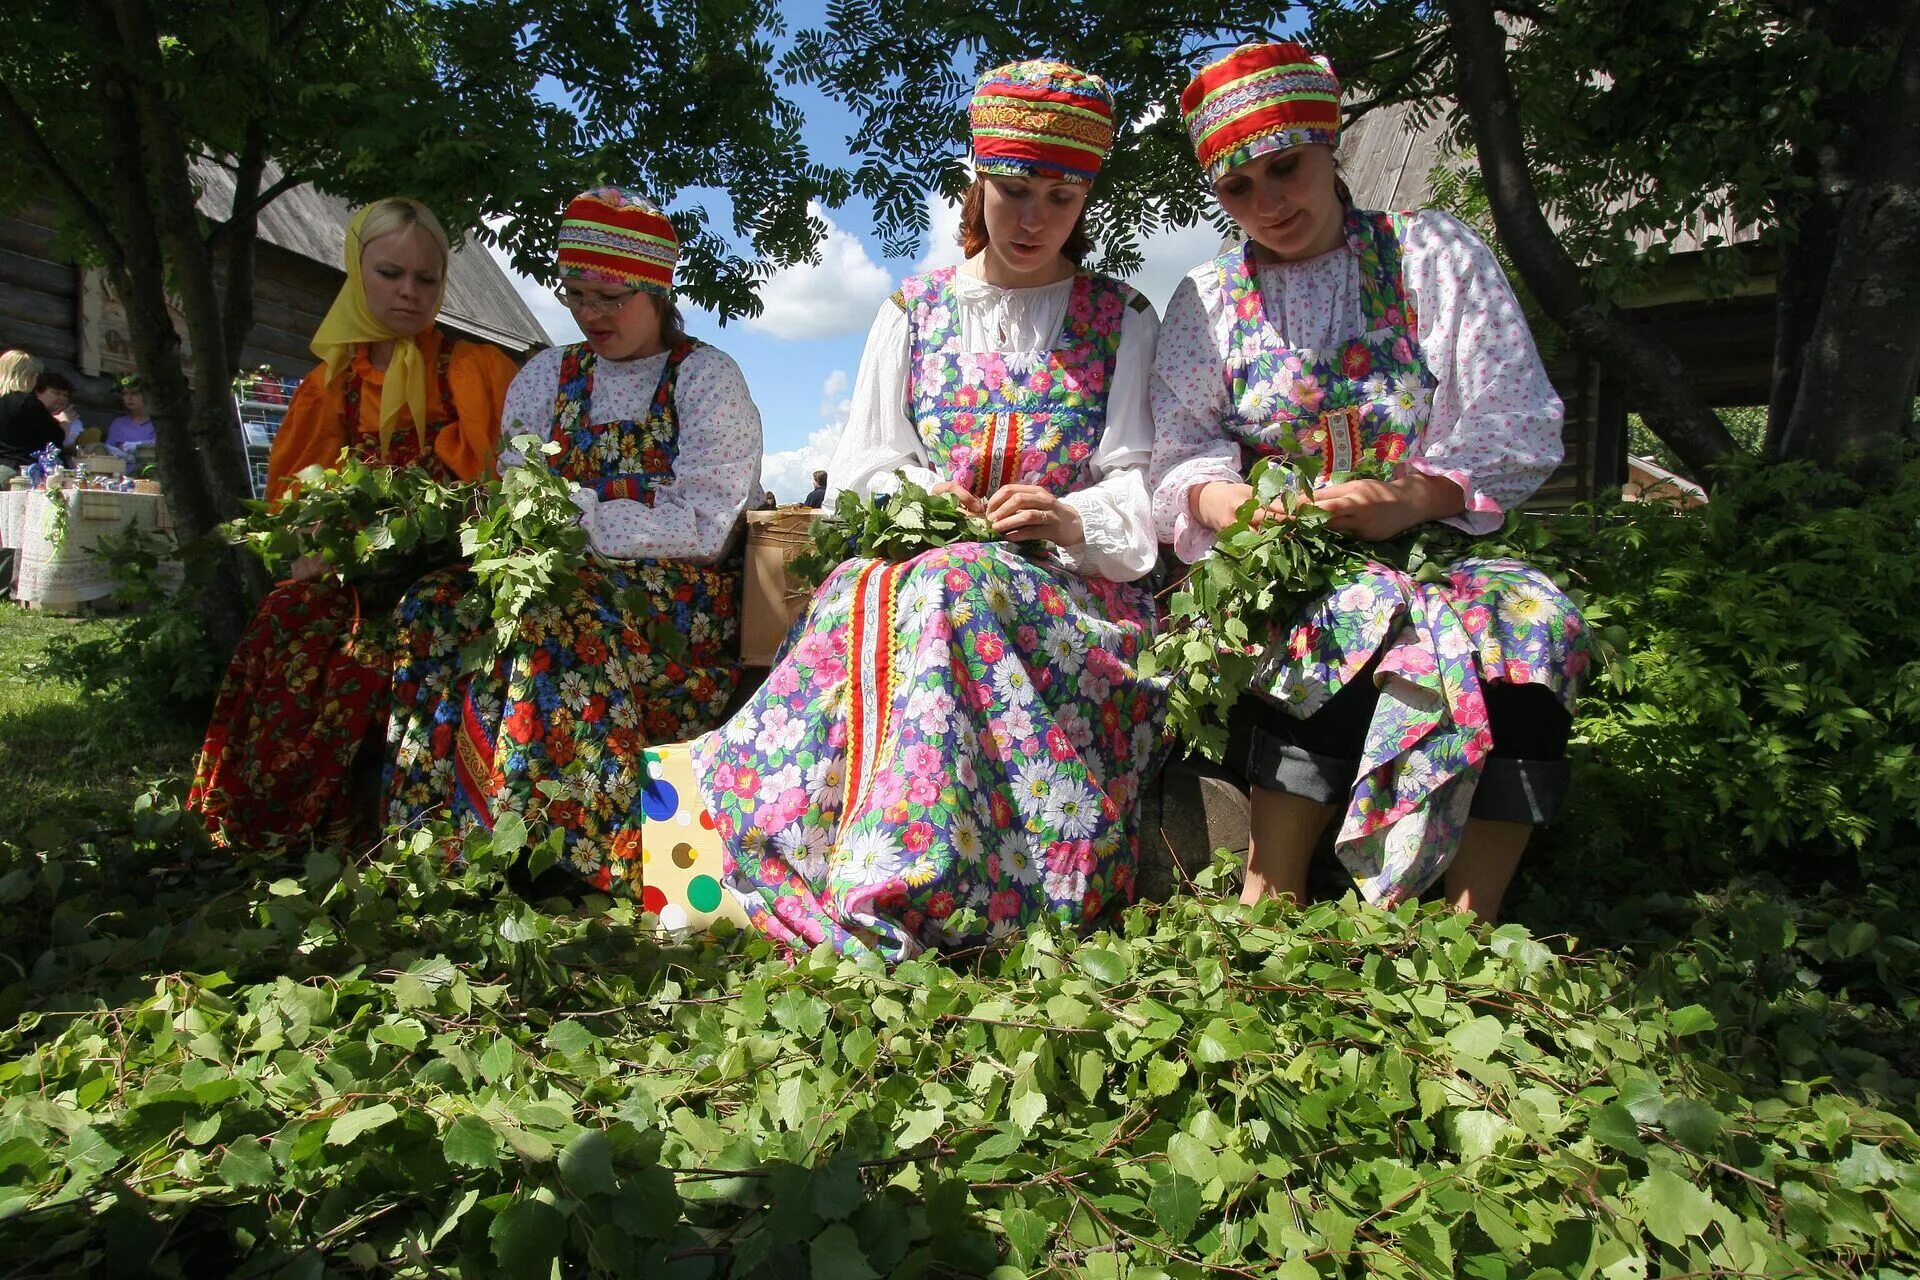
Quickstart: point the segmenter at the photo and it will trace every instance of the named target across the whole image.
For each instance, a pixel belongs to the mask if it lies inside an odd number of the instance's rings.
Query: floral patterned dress
[[[350,586],[330,579],[279,584],[263,601],[237,649],[217,695],[188,800],[220,843],[249,847],[314,836],[344,841],[361,835],[352,813],[350,775],[364,740],[377,734],[387,710],[394,638],[386,611]],[[423,450],[419,433],[407,427],[394,431],[383,449],[378,435],[352,429],[360,420],[363,381],[354,367],[345,374],[344,417],[349,448],[361,460],[395,467],[422,466],[438,479],[452,479],[432,441],[451,425],[455,401],[447,370],[454,343],[441,342],[437,365],[438,399]]]
[[[521,620],[518,640],[485,675],[462,675],[458,655],[474,633],[460,621],[458,603],[473,581],[463,570],[426,578],[401,601],[387,791],[389,822],[407,825],[435,815],[490,829],[501,813],[518,813],[538,838],[544,823],[563,831],[563,862],[599,889],[641,894],[639,832],[645,785],[642,749],[649,743],[681,741],[718,723],[736,684],[738,573],[671,560],[600,561],[584,572],[580,591],[563,602],[531,610]],[[673,395],[680,366],[699,345],[688,339],[668,359],[646,418],[594,424],[591,409],[595,358],[583,344],[565,350],[553,413],[554,471],[601,498],[653,504],[655,491],[673,481],[681,433]],[[687,638],[687,653],[678,660],[655,650],[655,627],[669,627]]]
[[[1376,677],[1383,688],[1335,847],[1369,901],[1392,903],[1426,889],[1451,861],[1492,741],[1483,692],[1485,681],[1543,684],[1570,710],[1588,659],[1585,625],[1572,603],[1542,573],[1512,559],[1465,558],[1448,566],[1446,584],[1423,584],[1377,563],[1309,608],[1275,644],[1254,689],[1300,718],[1310,716],[1380,653]],[[1393,464],[1419,451],[1437,381],[1420,352],[1418,317],[1402,271],[1403,216],[1348,210],[1347,250],[1357,257],[1366,329],[1342,344],[1319,348],[1288,348],[1270,328],[1249,246],[1223,255],[1213,264],[1219,288],[1236,321],[1223,367],[1233,411],[1223,428],[1239,444],[1244,465],[1274,454],[1317,462],[1323,479],[1365,457]]]
[[[726,847],[730,884],[759,928],[799,950],[820,944],[897,959],[927,948],[1004,935],[1045,916],[1078,923],[1132,897],[1141,788],[1163,758],[1164,685],[1138,678],[1134,661],[1154,630],[1152,598],[1139,586],[1066,570],[1052,557],[1000,542],[939,548],[902,563],[851,560],[833,573],[797,622],[762,689],[725,727],[694,742],[694,772]],[[1030,359],[961,352],[952,268],[909,279],[896,300],[910,318],[909,406],[926,457],[937,473],[985,496],[1007,482],[1037,483],[1063,495],[1090,483],[1089,457],[1100,440],[1123,316],[1135,296],[1123,284],[1087,274],[1077,277],[1055,349]],[[971,930],[951,924],[962,908],[978,918]]]

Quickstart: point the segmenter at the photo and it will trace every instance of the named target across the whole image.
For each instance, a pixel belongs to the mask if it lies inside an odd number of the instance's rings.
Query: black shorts
[[[1240,768],[1249,786],[1295,795],[1325,805],[1345,805],[1358,772],[1367,733],[1380,693],[1374,677],[1378,655],[1310,718],[1296,718],[1272,701],[1254,694],[1243,697],[1234,711],[1248,720],[1247,732],[1234,735],[1239,758],[1228,762]],[[1542,685],[1485,681],[1482,686],[1494,742],[1470,808],[1472,817],[1544,827],[1558,815],[1571,780],[1566,754],[1572,719],[1556,695]]]

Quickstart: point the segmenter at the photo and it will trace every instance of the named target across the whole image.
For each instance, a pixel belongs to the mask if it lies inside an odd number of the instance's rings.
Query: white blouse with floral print
[[[615,560],[654,558],[717,563],[742,512],[761,498],[760,467],[763,447],[761,418],[737,363],[716,347],[701,345],[683,360],[674,387],[674,409],[679,432],[673,479],[655,490],[653,505],[629,499],[604,500],[593,490],[577,486],[572,496],[595,553]],[[668,357],[664,352],[630,361],[597,360],[593,372],[591,414],[593,424],[643,419],[649,412]],[[533,356],[513,381],[504,404],[502,442],[526,433],[551,438],[563,349],[555,346]],[[519,464],[518,452],[507,448],[501,455],[501,466]]]
[[[1478,236],[1449,214],[1427,209],[1412,218],[1402,245],[1404,278],[1416,304],[1420,353],[1438,381],[1425,431],[1410,461],[1415,470],[1453,480],[1465,495],[1465,511],[1447,521],[1472,534],[1497,529],[1506,511],[1529,497],[1562,460],[1563,405],[1547,377],[1521,309],[1496,259]],[[1223,367],[1236,322],[1211,261],[1188,272],[1168,305],[1155,359],[1151,392],[1155,433],[1149,480],[1157,535],[1188,563],[1200,559],[1212,545],[1213,533],[1190,516],[1188,491],[1207,481],[1243,481],[1238,445],[1224,430],[1233,413]],[[1257,268],[1264,310],[1279,340],[1290,348],[1323,348],[1343,344],[1364,330],[1359,259],[1345,244],[1319,257]]]

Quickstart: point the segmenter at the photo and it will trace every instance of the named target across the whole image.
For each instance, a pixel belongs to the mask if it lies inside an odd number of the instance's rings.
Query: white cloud
[[[560,344],[580,341],[584,338],[571,314],[557,299],[549,286],[516,271],[507,253],[498,246],[486,245],[487,251],[507,275],[516,290],[552,343]],[[505,220],[489,220],[489,226],[497,228]]]
[[[915,272],[924,272],[947,266],[957,265],[965,260],[958,242],[960,224],[960,204],[951,202],[937,192],[931,192],[925,197],[929,223],[927,251],[915,265]]]
[[[782,503],[801,501],[813,486],[812,471],[825,469],[850,415],[851,406],[849,374],[844,370],[836,368],[827,375],[821,387],[818,413],[822,424],[809,434],[807,445],[801,448],[766,454],[762,462],[762,485],[773,491]]]
[[[761,287],[762,314],[743,322],[747,329],[765,332],[779,339],[823,338],[862,331],[870,324],[877,308],[895,286],[891,274],[871,257],[862,241],[836,225],[821,206],[809,205],[810,214],[824,222],[828,232],[819,247],[818,261],[780,268]]]
[[[1195,226],[1158,232],[1143,238],[1140,245],[1143,260],[1141,268],[1129,278],[1128,283],[1145,295],[1162,315],[1182,277],[1194,267],[1217,256],[1221,251],[1221,236],[1210,224],[1203,222]]]

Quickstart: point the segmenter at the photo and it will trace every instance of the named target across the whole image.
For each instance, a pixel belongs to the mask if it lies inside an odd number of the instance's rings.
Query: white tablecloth
[[[8,490],[0,493],[0,545],[17,548],[13,594],[17,602],[55,610],[68,609],[110,596],[116,586],[106,561],[92,552],[104,536],[121,534],[131,529],[169,534],[173,525],[160,494],[78,490]],[[57,542],[53,502],[64,502],[68,513],[66,535]]]

